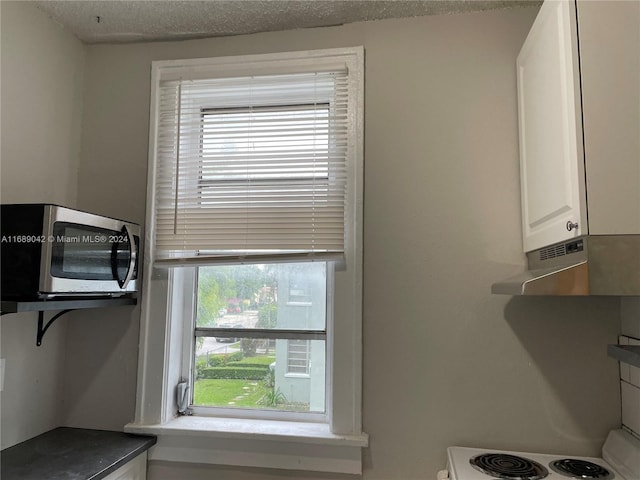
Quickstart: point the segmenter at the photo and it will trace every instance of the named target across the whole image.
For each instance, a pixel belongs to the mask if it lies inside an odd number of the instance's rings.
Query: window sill
[[[149,451],[149,460],[256,467],[357,474],[362,474],[361,448],[368,445],[368,434],[344,435],[330,433],[328,424],[279,421],[199,417],[177,417],[164,424],[149,425],[127,424],[124,431],[131,433],[157,435],[158,443]]]
[[[310,374],[304,373],[287,373],[283,375],[285,376],[283,377],[287,378],[306,379],[310,379]]]

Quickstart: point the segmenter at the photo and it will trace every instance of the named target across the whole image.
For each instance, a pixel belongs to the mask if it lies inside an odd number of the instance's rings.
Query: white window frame
[[[150,460],[218,464],[358,474],[362,472],[362,448],[368,445],[368,435],[362,431],[362,276],[364,49],[359,47],[283,53],[182,60],[154,61],[152,67],[151,111],[147,209],[147,221],[145,226],[139,357],[135,420],[124,427],[127,432],[158,435],[158,443],[150,451]],[[349,133],[353,147],[349,153],[348,165],[350,186],[346,202],[345,262],[335,268],[332,285],[327,290],[334,311],[326,314],[332,323],[327,339],[327,374],[330,378],[330,390],[327,395],[327,421],[322,423],[221,417],[178,417],[175,390],[184,370],[184,339],[187,331],[191,342],[191,327],[184,320],[192,317],[195,299],[195,276],[190,268],[176,269],[156,268],[153,264],[153,217],[155,169],[158,86],[161,72],[164,76],[187,69],[194,77],[215,70],[217,75],[236,76],[256,74],[306,72],[347,66],[349,73],[350,102]],[[190,288],[194,296],[184,296],[185,288]]]
[[[331,379],[328,372],[325,377],[325,412],[305,412],[270,410],[257,408],[253,409],[246,408],[242,409],[232,407],[192,405],[191,409],[194,415],[212,417],[240,417],[248,419],[265,420],[279,420],[318,423],[328,423],[329,418],[327,406],[330,402]],[[194,332],[196,328],[196,313],[197,281],[196,268],[188,268],[181,273],[188,282],[182,282],[178,285],[183,291],[178,294],[184,297],[193,296],[193,301],[187,306],[192,310],[180,312],[184,319],[183,323],[182,369],[181,378],[189,381],[193,378],[194,356]],[[325,345],[329,342],[330,331],[333,327],[331,313],[331,299],[327,298],[327,310],[325,320],[325,330],[327,334]],[[334,266],[333,262],[326,262],[326,286],[327,296],[333,284]],[[291,374],[287,373],[285,377],[297,376],[309,378],[310,374]],[[326,355],[326,362],[331,362],[330,355]],[[329,365],[325,365],[325,371],[330,372]]]

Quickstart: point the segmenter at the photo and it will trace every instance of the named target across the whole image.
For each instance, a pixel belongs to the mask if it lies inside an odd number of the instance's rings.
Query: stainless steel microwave
[[[138,287],[138,270],[141,227],[134,223],[93,214],[52,204],[3,204],[0,211],[1,237],[0,268],[1,272],[0,287],[2,300],[31,300],[68,297],[94,297],[119,296],[136,292]]]

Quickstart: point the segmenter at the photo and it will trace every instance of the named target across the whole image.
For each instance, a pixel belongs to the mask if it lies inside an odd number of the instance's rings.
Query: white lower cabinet
[[[147,460],[147,452],[144,452],[106,477],[104,477],[104,480],[146,480]]]

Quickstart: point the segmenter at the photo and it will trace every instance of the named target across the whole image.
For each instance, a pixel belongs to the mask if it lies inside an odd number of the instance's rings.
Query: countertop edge
[[[144,435],[134,434],[137,436],[144,437],[148,437],[149,440],[132,451],[108,467],[88,478],[87,480],[100,480],[106,477],[141,454],[148,450],[157,443],[157,437],[148,435]]]

